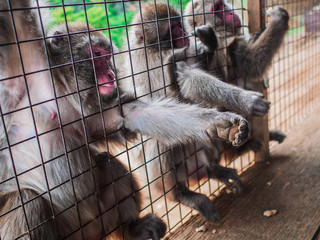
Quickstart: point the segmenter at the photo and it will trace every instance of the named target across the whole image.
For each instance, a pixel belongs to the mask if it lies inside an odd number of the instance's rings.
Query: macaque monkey
[[[241,35],[241,21],[239,16],[225,1],[221,0],[214,1],[210,0],[197,0],[189,2],[185,9],[184,15],[186,16],[185,26],[189,33],[193,33],[200,41],[198,45],[193,44],[187,51],[188,59],[187,61],[178,62],[176,67],[177,75],[171,75],[177,83],[181,91],[182,96],[195,102],[204,102],[211,106],[215,106],[229,110],[233,110],[247,116],[261,116],[260,104],[252,104],[257,111],[248,111],[243,108],[236,109],[225,104],[221,104],[217,105],[216,94],[213,90],[216,89],[215,81],[221,80],[225,82],[239,85],[248,89],[252,88],[252,84],[261,80],[271,63],[273,57],[280,47],[284,37],[289,27],[288,24],[289,17],[287,12],[283,8],[276,6],[272,11],[267,14],[270,16],[270,24],[265,30],[253,35]],[[276,140],[281,143],[284,140],[285,136],[280,130],[272,130],[270,133],[270,140]],[[180,58],[184,53],[176,51],[174,58]],[[201,55],[196,57],[196,51]],[[250,101],[248,101],[246,106],[250,106]],[[190,41],[192,44],[196,41]]]
[[[173,8],[164,3],[142,3],[142,7],[136,15],[132,23],[133,25],[130,30],[128,44],[130,52],[123,61],[131,64],[126,64],[127,67],[123,76],[130,76],[119,81],[120,86],[128,91],[135,88],[134,94],[140,101],[147,102],[152,98],[165,96],[179,98],[183,100],[177,92],[173,82],[170,82],[170,78],[166,73],[162,66],[166,58],[172,55],[172,50],[188,47],[190,43],[183,28],[180,16]],[[207,147],[212,143],[203,144],[195,139],[197,145],[189,144],[185,144],[171,148],[169,148],[161,142],[159,143],[154,139],[149,140],[142,145],[140,156],[140,161],[148,163],[147,171],[150,181],[162,177],[162,181],[156,182],[153,187],[154,190],[162,194],[167,193],[168,198],[174,201],[178,201],[183,204],[199,211],[204,218],[210,221],[214,221],[219,219],[219,215],[214,208],[213,203],[205,195],[190,191],[186,185],[187,178],[189,173],[185,166],[194,160],[194,152]],[[260,115],[266,114],[269,108],[269,103],[263,100],[261,94],[254,92],[241,89],[222,82],[218,82],[216,87],[228,104],[236,108],[243,105],[249,106],[247,111],[253,111]],[[229,185],[231,180],[235,181],[240,192],[242,187],[239,177],[234,169],[221,167],[217,163],[204,158],[204,163],[208,169],[209,177],[216,178]],[[199,154],[198,158],[202,158],[203,154]]]
[[[270,16],[270,23],[265,30],[252,35],[241,35],[241,20],[238,14],[235,13],[231,6],[222,0],[215,1],[209,0],[196,0],[189,2],[185,9],[185,26],[188,32],[193,33],[198,40],[196,45],[194,39],[190,40],[191,46],[184,51],[175,51],[174,55],[170,56],[168,62],[172,62],[177,60],[175,69],[171,66],[169,74],[173,82],[176,82],[183,98],[196,102],[204,102],[209,106],[215,106],[223,109],[235,111],[249,117],[259,116],[263,115],[261,111],[262,105],[257,102],[251,104],[245,97],[240,98],[245,101],[235,108],[236,105],[230,106],[227,98],[225,98],[216,84],[220,80],[250,89],[254,86],[251,86],[261,80],[271,63],[273,57],[280,47],[284,37],[289,27],[288,24],[289,17],[287,12],[282,8],[277,6],[267,14]],[[252,139],[238,149],[233,149],[237,152],[249,150],[259,151],[262,146],[261,141],[255,137],[253,132]],[[269,131],[269,139],[277,141],[281,143],[284,139],[286,135],[279,130],[275,129]],[[216,146],[221,150],[214,150],[220,152],[219,156],[225,148],[224,144],[216,142]],[[217,104],[217,97],[224,100]],[[188,59],[183,61],[177,61],[180,59]],[[250,104],[252,107],[250,111]]]
[[[195,139],[202,143],[208,142],[213,138],[221,138],[238,145],[246,140],[248,131],[246,119],[235,114],[183,103],[173,99],[154,99],[147,101],[131,101],[132,97],[118,85],[115,77],[117,72],[113,62],[113,55],[118,51],[104,35],[90,27],[90,34],[87,24],[75,23],[55,26],[46,34],[46,8],[38,8],[47,4],[45,2],[33,0],[0,0],[0,151],[0,240],[21,238],[29,239],[99,239],[106,235],[118,239],[159,239],[165,235],[166,227],[162,220],[152,213],[139,218],[140,204],[140,196],[135,178],[119,160],[110,154],[115,145],[124,145],[126,139],[134,138],[137,133],[153,137],[167,146],[183,144]],[[105,141],[106,136],[110,152],[102,152],[97,146],[97,142]]]

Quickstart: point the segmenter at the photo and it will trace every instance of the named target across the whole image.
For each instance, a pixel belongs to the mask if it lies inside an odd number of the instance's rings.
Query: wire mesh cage
[[[273,103],[269,114],[269,123],[270,127],[277,127],[287,131],[291,130],[297,123],[307,116],[318,103],[317,93],[318,89],[318,74],[316,66],[319,49],[317,38],[319,29],[316,27],[318,23],[318,9],[319,1],[299,1],[295,2],[291,1],[266,1],[266,9],[278,3],[289,11],[290,17],[290,29],[284,41],[283,47],[275,57],[269,75],[269,79],[270,87],[268,92],[269,98]]]
[[[257,123],[263,131],[276,128],[288,132],[316,106],[319,100],[317,60],[319,53],[318,39],[319,23],[319,1],[261,1],[257,4],[244,0],[233,0],[227,5],[222,1],[148,1],[52,0],[47,2],[38,0],[0,0],[0,121],[0,156],[1,160],[0,191],[0,239],[141,239],[167,237],[200,209],[189,203],[189,195],[196,199],[214,199],[225,186],[210,170],[207,146],[200,141],[189,141],[195,139],[211,138],[203,129],[195,128],[193,122],[205,125],[202,120],[188,122],[186,118],[195,116],[180,110],[189,107],[192,113],[204,111],[202,118],[208,117],[210,107],[202,103],[193,104],[178,93],[181,86],[171,79],[177,79],[179,69],[194,66],[208,68],[213,54],[202,43],[196,30],[197,24],[211,23],[220,43],[214,53],[225,58],[217,62],[211,70],[219,78],[225,77],[229,84],[237,84],[236,77],[226,77],[223,72],[229,67],[230,59],[226,53],[235,36],[253,33],[250,27],[258,22],[258,30],[271,20],[264,14],[268,8],[279,5],[286,9],[290,16],[290,29],[286,36],[282,47],[275,56],[266,81],[259,81],[259,90],[269,84],[267,95],[272,104],[268,117],[260,118],[252,125],[255,132]],[[238,182],[234,169],[240,174],[255,163],[255,154],[252,150],[242,152],[221,141],[214,141],[216,148],[209,150],[209,156],[215,159],[214,166],[220,166],[234,175],[230,178]],[[217,220],[218,216],[212,205],[208,211],[215,213],[205,219]],[[267,154],[269,137],[265,138],[262,152]],[[249,83],[245,82],[239,86],[253,90]],[[186,128],[179,128],[180,120],[185,124]],[[176,51],[178,58],[168,58]],[[186,51],[192,47],[196,50],[191,53]],[[194,129],[200,132],[193,137]]]

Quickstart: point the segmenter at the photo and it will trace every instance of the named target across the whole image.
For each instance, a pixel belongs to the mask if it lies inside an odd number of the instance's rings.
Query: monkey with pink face
[[[194,38],[189,39],[184,31],[180,15],[170,6],[164,3],[147,3],[141,4],[141,8],[134,18],[127,45],[130,50],[125,62],[130,62],[125,72],[125,76],[135,75],[121,82],[124,89],[135,89],[135,96],[143,101],[147,101],[154,97],[173,96],[185,102],[203,104],[208,107],[215,106],[249,116],[264,116],[268,112],[270,103],[263,99],[263,95],[257,92],[245,90],[230,84],[236,78],[255,78],[262,75],[270,64],[272,57],[280,45],[287,28],[287,18],[283,9],[276,9],[274,13],[277,16],[274,21],[280,21],[279,29],[272,23],[273,30],[267,30],[261,35],[261,39],[255,41],[251,40],[247,42],[246,38],[236,35],[233,31],[237,32],[241,24],[239,16],[234,14],[229,5],[220,0],[213,3],[209,0],[202,6],[202,0],[190,2],[186,7],[187,25],[186,29],[194,32],[201,41],[199,45],[194,44]],[[141,151],[144,159],[139,160],[148,162],[148,175],[151,180],[162,178],[155,186],[154,190],[162,194],[166,193],[169,199],[183,204],[199,211],[204,218],[211,221],[219,219],[219,215],[215,210],[210,200],[204,195],[190,191],[186,185],[189,174],[196,170],[192,167],[198,162],[206,167],[209,177],[217,179],[230,186],[230,180],[234,180],[240,192],[242,188],[241,181],[235,170],[218,165],[225,143],[214,140],[209,144],[187,144],[170,149],[154,140],[144,143],[145,147]],[[229,51],[220,50],[224,41],[218,39],[214,30],[213,26],[218,27],[217,32],[223,36],[233,36],[234,42],[230,46]],[[244,151],[248,148],[257,149],[261,146],[260,142],[254,141],[235,151]],[[204,9],[207,22],[217,25],[202,26],[204,22],[202,14],[193,15],[193,11],[199,13]],[[275,139],[282,141],[284,137],[281,133],[275,132]],[[197,24],[196,30],[191,30],[191,24]],[[150,161],[160,155],[158,161]],[[275,40],[275,46],[269,46]],[[225,32],[223,27],[228,26]],[[161,177],[162,172],[167,174]]]
[[[270,17],[270,21],[266,29],[251,35],[242,33],[241,29],[242,23],[239,15],[234,11],[233,7],[223,0],[212,1],[210,0],[195,0],[188,3],[184,11],[185,27],[189,33],[194,33],[196,38],[190,41],[191,45],[187,50],[175,51],[173,55],[168,57],[168,62],[176,61],[175,67],[171,65],[168,72],[170,79],[178,85],[179,93],[183,98],[195,102],[203,102],[208,106],[215,106],[221,109],[230,110],[237,112],[251,119],[256,116],[262,116],[264,111],[263,105],[260,100],[251,101],[244,94],[240,93],[239,98],[235,98],[236,102],[233,101],[228,94],[221,94],[221,87],[227,85],[220,85],[221,81],[237,85],[243,88],[250,89],[263,78],[271,63],[273,57],[280,47],[287,31],[289,27],[288,23],[289,17],[285,9],[275,6],[268,14]],[[248,150],[259,151],[262,145],[261,140],[252,133],[251,139],[245,144],[239,148],[233,148],[232,151],[236,154]],[[209,154],[218,156],[217,161],[219,161],[221,153],[228,147],[222,141],[215,141],[213,148],[209,149]],[[285,139],[286,135],[278,129],[269,130],[269,139],[280,143]],[[257,98],[261,98],[262,94],[256,93]]]
[[[46,3],[38,0],[0,0],[0,161],[0,239],[22,239],[98,239],[106,235],[120,239],[159,239],[164,236],[166,227],[160,218],[153,214],[139,217],[141,199],[135,178],[119,160],[111,155],[118,145],[125,146],[127,140],[133,140],[137,132],[155,138],[165,146],[184,144],[194,139],[202,143],[209,142],[212,138],[222,138],[236,145],[243,143],[246,139],[248,130],[246,120],[237,114],[218,111],[214,108],[204,108],[198,105],[182,103],[175,99],[150,99],[146,101],[135,100],[131,95],[133,89],[125,90],[116,80],[117,69],[114,65],[113,57],[117,50],[104,35],[92,28],[90,32],[86,24],[75,23],[55,26],[46,34],[46,19],[49,15],[46,11]],[[108,151],[104,152],[99,149],[97,144],[102,142],[108,142]]]
[[[120,64],[124,68],[119,83],[122,89],[129,91],[133,89],[136,98],[143,102],[147,102],[154,98],[163,97],[173,97],[188,103],[192,101],[182,97],[177,85],[169,75],[175,72],[167,72],[168,64],[164,65],[167,58],[180,49],[185,49],[191,44],[183,27],[183,23],[180,16],[175,9],[165,3],[141,3],[141,7],[135,16],[130,29],[129,37],[126,47],[131,50],[124,49],[124,53],[129,52],[122,61],[129,64]],[[152,191],[159,195],[165,194],[171,201],[178,201],[183,204],[199,211],[207,220],[212,221],[219,219],[219,215],[208,197],[204,195],[189,190],[186,184],[190,172],[189,165],[197,161],[205,161],[205,165],[210,173],[210,177],[216,178],[230,185],[230,180],[234,180],[241,191],[242,185],[239,177],[234,169],[222,167],[203,158],[203,150],[210,146],[212,142],[203,143],[194,138],[196,143],[186,143],[170,148],[156,139],[151,139],[140,144],[140,140],[136,140],[133,144],[141,152],[132,153],[133,156],[138,156],[136,160],[140,161],[140,165],[147,163],[146,169],[149,181],[153,183]],[[246,101],[250,105],[246,109],[251,112],[257,112],[262,115],[266,114],[269,108],[269,103],[263,99],[259,93],[244,90],[219,81],[217,85],[215,91],[222,95],[221,101],[227,98],[227,104],[236,107]],[[253,103],[259,104],[260,108],[256,110]],[[239,142],[233,141],[233,146],[239,146]],[[241,121],[235,114],[235,122]],[[198,89],[200,95],[202,89]],[[201,150],[199,154],[194,153]],[[181,123],[188,120],[184,119]]]

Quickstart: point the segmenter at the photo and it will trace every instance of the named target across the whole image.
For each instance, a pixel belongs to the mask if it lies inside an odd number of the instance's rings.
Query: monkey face
[[[175,22],[172,22],[170,27],[170,29],[168,24],[168,27],[167,32],[165,36],[170,39],[172,39],[172,43],[174,48],[178,48],[189,47],[189,38],[185,37],[187,36],[187,33],[182,29],[181,22],[177,21],[173,21]],[[170,36],[171,34],[171,38]]]
[[[94,61],[94,65],[97,81],[98,87],[100,94],[104,97],[106,97],[113,94],[113,93],[116,89],[115,75],[113,69],[112,70],[111,57],[111,52],[110,52],[105,48],[106,47],[94,45],[96,46],[92,46],[92,54]],[[90,54],[91,56],[91,52],[90,50]]]
[[[193,32],[195,27],[199,27],[203,25],[208,23],[215,29],[217,34],[222,33],[220,34],[225,34],[226,31],[230,35],[237,35],[240,31],[241,25],[241,21],[239,16],[234,11],[234,9],[223,0],[218,0],[214,1],[210,0],[204,0],[204,4],[202,0],[196,0],[192,3],[190,1],[185,10],[185,15],[189,15],[196,14],[193,18],[193,16],[187,17],[187,25],[186,27],[189,32]],[[206,17],[204,22],[204,18],[202,14]]]
[[[158,3],[155,5],[152,3],[147,5],[142,9],[143,31],[141,26],[135,26],[135,34],[138,42],[141,46],[144,42],[148,45],[154,46],[158,48],[158,44],[160,44],[162,49],[181,48],[185,47],[189,47],[189,37],[188,39],[187,34],[183,29],[181,19],[178,13],[171,7],[164,3]],[[135,23],[136,22],[141,22],[141,19],[136,19]]]
[[[97,88],[102,99],[107,100],[114,99],[117,94],[117,87],[111,55],[115,50],[107,38],[99,32],[91,32],[89,36],[86,24],[78,24],[74,26],[71,24],[69,28],[74,31],[67,36],[68,30],[63,26],[59,26],[54,29],[52,37],[47,43],[48,47],[51,65],[56,66],[56,71],[59,72],[62,77],[55,77],[55,81],[61,81],[57,84],[63,85],[66,91],[71,93],[80,91],[81,97],[88,101],[97,95]]]

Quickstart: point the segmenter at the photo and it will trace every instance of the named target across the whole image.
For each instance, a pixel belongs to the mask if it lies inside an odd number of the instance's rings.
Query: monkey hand
[[[289,26],[288,23],[289,19],[289,15],[287,11],[281,7],[280,6],[276,6],[272,9],[267,11],[267,16],[271,17],[270,18],[270,23],[274,25],[278,28],[283,28],[284,30],[288,30]]]
[[[232,142],[232,145],[236,146],[240,146],[242,144],[247,140],[249,131],[248,127],[248,123],[244,118],[239,115],[229,112],[221,112],[221,115],[220,115],[216,117],[214,122],[213,127],[208,130],[207,131],[211,138],[220,138],[227,141]]]
[[[231,185],[230,180],[233,180],[235,183],[237,187],[238,192],[241,193],[242,191],[243,185],[237,172],[235,169],[228,168],[220,166],[217,164],[213,164],[212,166],[208,167],[208,173],[210,178],[217,179],[222,182],[228,187],[232,186]]]
[[[263,99],[263,94],[253,91],[243,91],[240,96],[239,98],[239,102],[242,107],[240,108],[243,108],[238,110],[242,111],[246,116],[263,116],[268,113],[270,106],[270,102]]]
[[[218,45],[218,39],[212,27],[208,24],[196,28],[194,32],[193,31],[194,36],[199,37],[199,38],[203,44],[207,47],[209,52],[213,52],[217,49]]]

